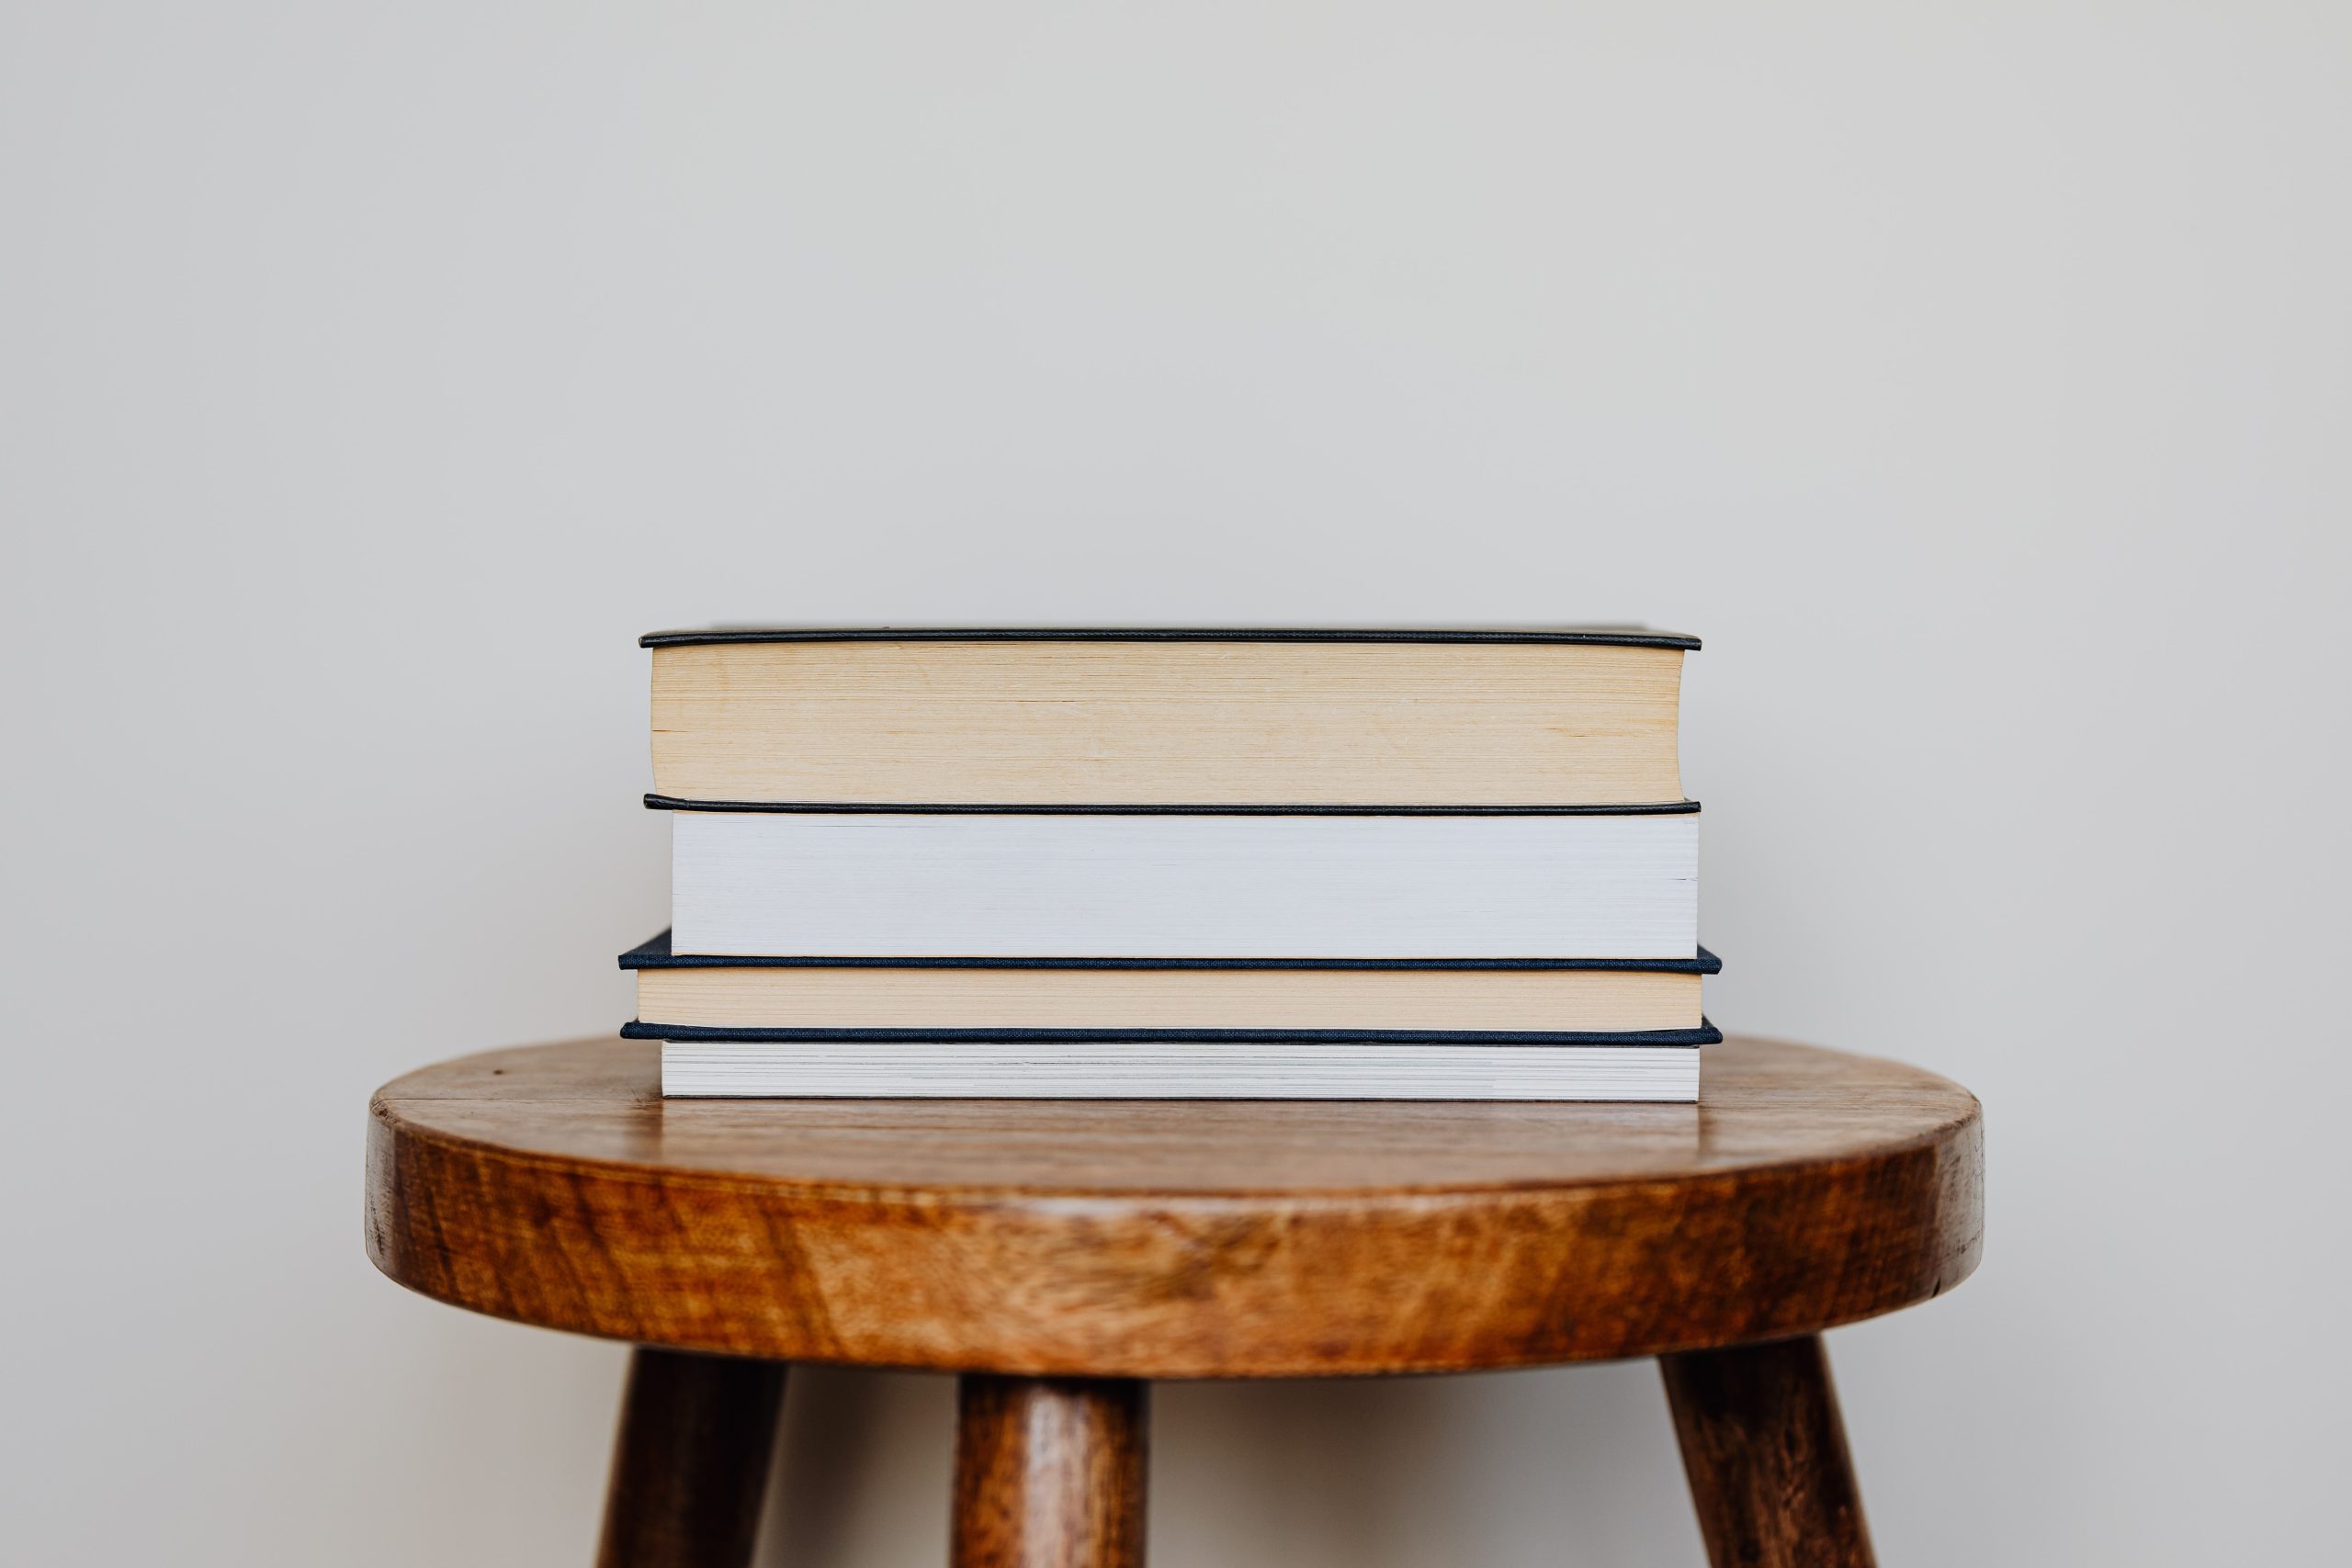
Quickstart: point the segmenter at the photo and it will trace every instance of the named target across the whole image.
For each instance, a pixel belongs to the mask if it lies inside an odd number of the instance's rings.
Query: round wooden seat
[[[787,1360],[832,1361],[961,1371],[952,1562],[959,1568],[1137,1568],[1142,1558],[1148,1379],[1433,1371],[1657,1354],[1704,1537],[1716,1564],[1869,1566],[1870,1545],[1818,1330],[1928,1298],[1967,1276],[1980,1255],[1983,1147],[1976,1100],[1948,1080],[1895,1064],[1790,1044],[1735,1040],[1709,1049],[1697,1106],[1325,1102],[662,1100],[654,1045],[599,1040],[473,1055],[399,1078],[375,1096],[368,1162],[367,1245],[387,1275],[447,1303],[528,1323],[637,1341],[608,1493],[601,1568],[744,1568],[751,1559]]]
[[[399,1281],[453,1304],[548,1327],[748,1357],[1029,1374],[1164,1379],[1453,1371],[1655,1354],[1806,1334],[1928,1298],[1967,1276],[1980,1253],[1981,1134],[1976,1100],[1943,1077],[1892,1063],[1786,1043],[1736,1040],[1708,1049],[1701,1103],[1686,1106],[1507,1103],[662,1100],[653,1044],[601,1040],[490,1053],[425,1069],[389,1084],[374,1098],[367,1237],[376,1264]]]

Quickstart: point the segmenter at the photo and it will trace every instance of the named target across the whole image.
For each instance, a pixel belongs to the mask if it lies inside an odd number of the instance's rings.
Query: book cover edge
[[[1696,1029],[1630,1032],[1553,1032],[1433,1030],[1019,1029],[764,1029],[672,1025],[632,1021],[618,1032],[625,1039],[687,1043],[1050,1043],[1089,1042],[1119,1044],[1258,1042],[1272,1044],[1456,1044],[1695,1048],[1722,1042],[1722,1032],[1704,1019]]]
[[[1516,817],[1693,815],[1702,813],[1701,802],[1690,799],[1669,802],[1548,805],[1335,804],[1316,803],[1200,805],[1182,803],[1033,803],[769,802],[690,799],[647,792],[642,798],[646,809],[704,814],[1095,816]]]
[[[1622,646],[1699,651],[1702,642],[1696,636],[1635,626],[1561,626],[1552,627],[1050,627],[1046,626],[953,627],[719,627],[655,631],[640,635],[639,645],[646,649],[719,644],[876,641],[981,642],[993,641],[1056,642],[1411,643]]]
[[[1156,971],[1273,970],[1287,971],[1593,971],[1657,972],[1714,975],[1723,969],[1720,958],[1702,944],[1690,959],[1575,958],[1323,959],[1248,958],[1164,958],[922,956],[760,955],[676,954],[673,951],[669,929],[617,956],[622,971],[695,968],[933,968]]]

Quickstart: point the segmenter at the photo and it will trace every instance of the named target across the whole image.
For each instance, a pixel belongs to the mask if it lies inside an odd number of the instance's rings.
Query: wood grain
[[[1148,1428],[1148,1385],[1126,1380],[1007,1378],[975,1374],[960,1380],[952,1568],[1139,1568],[1143,1556]]]
[[[369,1255],[392,1278],[446,1302],[519,1321],[649,1343],[779,1359],[1047,1375],[1183,1378],[1445,1371],[1639,1356],[1806,1333],[1928,1299],[1967,1277],[1981,1252],[1982,1134],[1976,1100],[1946,1079],[1896,1064],[1790,1044],[1736,1040],[1709,1049],[1698,1106],[1152,1102],[662,1102],[652,1043],[603,1040],[493,1053],[413,1073],[379,1091],[371,1117],[367,1215]]]
[[[1816,1336],[1669,1357],[1661,1365],[1687,1472],[1713,1568],[1871,1568],[1874,1561],[1824,1348]]]
[[[623,1401],[597,1562],[600,1568],[743,1568],[752,1559],[786,1371],[781,1364],[640,1347],[633,1355]]]

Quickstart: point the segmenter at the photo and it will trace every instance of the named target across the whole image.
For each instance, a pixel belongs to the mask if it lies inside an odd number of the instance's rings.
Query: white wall
[[[2344,1440],[2343,1044],[2346,536],[2352,508],[2352,11],[2328,4],[1824,6],[310,6],[228,1],[0,9],[0,525],[6,528],[7,1085],[0,1555],[35,1563],[579,1563],[589,1551],[622,1351],[469,1317],[398,1292],[363,1261],[357,1198],[366,1094],[410,1066],[492,1044],[609,1031],[630,1009],[611,956],[662,923],[664,829],[644,811],[645,628],[715,620],[1642,618],[1706,636],[1689,678],[1689,781],[1708,806],[1706,918],[1719,1021],[1913,1059],[1968,1082],[1988,1103],[1991,1226],[1983,1271],[1951,1298],[1831,1338],[1883,1553],[1905,1563],[2315,1562],[2332,1540]],[[1637,1366],[1388,1384],[1171,1388],[1161,1397],[1153,1527],[1159,1565],[1694,1563],[1700,1555],[1654,1373]],[[796,1385],[774,1564],[935,1562],[944,1530],[948,1383],[824,1371]]]

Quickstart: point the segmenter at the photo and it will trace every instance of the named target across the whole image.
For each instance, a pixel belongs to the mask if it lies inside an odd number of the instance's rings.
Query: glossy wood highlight
[[[782,1364],[641,1347],[632,1358],[618,1425],[597,1568],[745,1568],[752,1559],[786,1376]]]
[[[1713,1568],[1873,1568],[1874,1561],[1825,1351],[1817,1336],[1776,1342],[1665,1357],[1661,1366],[1690,1487]]]
[[[1981,1250],[1982,1136],[1976,1100],[1945,1078],[1892,1063],[1789,1044],[1736,1040],[1708,1049],[1698,1106],[1316,1102],[662,1101],[653,1043],[598,1040],[472,1056],[408,1076],[379,1091],[371,1116],[367,1221],[369,1254],[388,1275],[442,1301],[523,1322],[656,1344],[773,1358],[1044,1375],[1176,1378],[1444,1371],[1647,1355],[1811,1332],[1925,1300],[1967,1277]]]
[[[1148,1393],[1146,1384],[1125,1380],[1009,1378],[975,1374],[960,1380],[952,1568],[1139,1568],[1143,1559]]]

